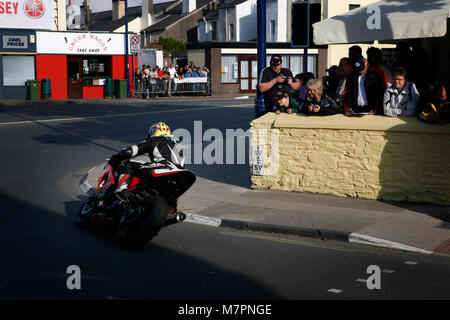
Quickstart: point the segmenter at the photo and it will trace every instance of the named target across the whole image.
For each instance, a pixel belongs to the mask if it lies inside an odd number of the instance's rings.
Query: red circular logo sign
[[[24,3],[24,11],[28,17],[35,19],[39,19],[43,16],[45,12],[45,8],[44,3],[40,0],[29,0]]]

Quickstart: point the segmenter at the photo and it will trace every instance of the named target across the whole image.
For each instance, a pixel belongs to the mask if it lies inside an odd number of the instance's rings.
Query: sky
[[[112,0],[88,0],[88,4],[91,10],[91,12],[96,12],[107,11],[112,10]],[[142,0],[128,0],[128,7],[132,7],[139,6],[142,4]],[[83,4],[83,0],[71,0],[72,5],[81,5]],[[154,0],[154,4],[159,3],[165,2],[172,1],[174,0]],[[69,0],[67,0],[67,5],[69,2]]]

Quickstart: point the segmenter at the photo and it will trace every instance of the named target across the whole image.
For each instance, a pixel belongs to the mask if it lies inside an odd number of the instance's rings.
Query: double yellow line
[[[317,244],[311,244],[313,243],[297,240],[291,239],[275,238],[277,237],[266,236],[257,234],[245,233],[233,232],[224,231],[219,233],[221,234],[240,237],[258,239],[284,243],[302,246],[307,246],[333,250],[340,251],[350,252],[354,252],[355,250],[340,248],[336,247]]]

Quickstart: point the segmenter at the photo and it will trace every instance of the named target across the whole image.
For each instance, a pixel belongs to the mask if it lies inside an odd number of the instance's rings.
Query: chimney
[[[123,0],[113,0],[112,7],[112,20],[114,21],[119,20],[123,17],[125,16],[125,1]]]
[[[148,27],[152,24],[152,16],[154,12],[153,0],[144,0],[142,1],[141,12],[141,28],[142,30],[147,28]]]
[[[189,13],[195,10],[196,8],[196,0],[181,0],[183,1],[182,6],[182,13],[185,14]]]

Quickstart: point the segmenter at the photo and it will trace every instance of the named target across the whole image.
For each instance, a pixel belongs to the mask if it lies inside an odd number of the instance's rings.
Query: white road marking
[[[417,252],[425,254],[432,254],[432,251],[422,249],[391,241],[370,236],[356,233],[349,234],[349,243],[358,243],[378,246],[387,248],[396,249],[414,252]]]
[[[416,265],[419,263],[412,261],[407,261],[405,262],[404,263],[404,264],[411,265]]]
[[[335,289],[333,288],[331,290],[330,288],[327,292],[336,293],[340,293],[343,291],[339,289]]]
[[[384,273],[386,273],[391,274],[395,272],[396,271],[392,270],[385,269],[381,271]]]
[[[367,279],[357,279],[354,281],[360,282],[367,283]]]
[[[204,225],[216,227],[219,227],[221,223],[221,219],[210,217],[188,213],[185,220],[184,221],[191,223]]]
[[[0,123],[0,126],[21,124],[40,123],[58,122],[67,121],[74,121],[87,120],[108,118],[117,117],[140,116],[150,114],[156,114],[167,113],[180,112],[206,110],[210,110],[224,108],[244,107],[253,106],[253,104],[244,104],[240,105],[230,105],[226,106],[206,107],[189,108],[183,109],[171,110],[149,111],[148,112],[132,113],[119,114],[98,116],[84,117],[61,118],[55,119],[31,120],[11,122]]]

